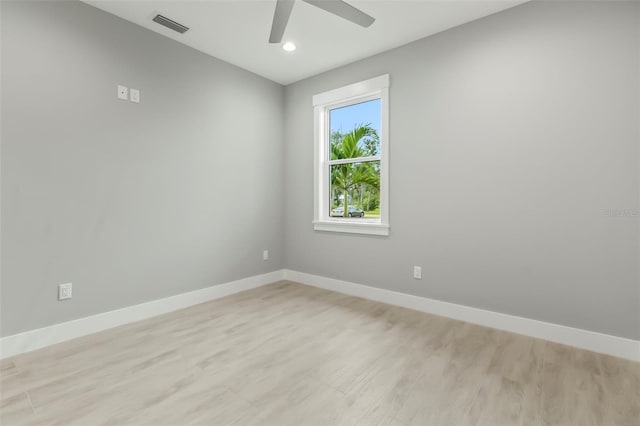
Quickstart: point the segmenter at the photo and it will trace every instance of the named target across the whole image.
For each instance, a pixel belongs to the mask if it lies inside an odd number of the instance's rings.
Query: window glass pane
[[[330,128],[330,156],[332,160],[373,156],[380,155],[380,145],[381,99],[373,100],[329,110]]]
[[[328,214],[332,217],[354,218],[380,219],[380,161],[372,161],[359,163],[337,164],[330,166],[330,176],[331,182],[329,199],[330,210]],[[345,203],[348,207],[345,213]]]

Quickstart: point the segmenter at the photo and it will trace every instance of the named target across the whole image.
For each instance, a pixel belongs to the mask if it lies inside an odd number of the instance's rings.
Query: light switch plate
[[[137,89],[133,89],[133,88],[129,90],[130,94],[130,101],[135,103],[139,103],[140,101],[140,91]]]
[[[117,88],[117,95],[118,99],[124,100],[128,100],[128,89],[126,86],[118,85]]]

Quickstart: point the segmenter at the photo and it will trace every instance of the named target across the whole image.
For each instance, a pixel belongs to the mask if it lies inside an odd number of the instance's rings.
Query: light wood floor
[[[2,425],[275,425],[543,425],[640,425],[640,364],[573,348],[287,282],[282,282],[82,338],[2,361],[0,420]]]

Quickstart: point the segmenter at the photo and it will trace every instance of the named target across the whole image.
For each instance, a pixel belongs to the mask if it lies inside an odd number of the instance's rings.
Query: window
[[[315,121],[314,179],[315,195],[314,230],[327,231],[382,235],[389,235],[388,188],[388,97],[389,75],[378,77],[319,94],[313,97]]]

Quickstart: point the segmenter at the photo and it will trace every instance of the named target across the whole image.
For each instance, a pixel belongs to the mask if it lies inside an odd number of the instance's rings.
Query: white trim
[[[640,362],[640,341],[550,323],[397,292],[290,270],[279,270],[272,272],[161,299],[5,337],[0,339],[0,359],[31,351],[51,345],[118,326],[138,321],[209,301],[285,279],[325,289],[467,322],[529,336]]]
[[[387,75],[387,86],[381,90],[381,132],[380,136],[381,142],[380,180],[380,204],[381,224],[388,227],[390,223],[389,214],[389,151],[390,147],[389,122],[389,84]]]
[[[334,221],[314,221],[314,230],[319,231],[341,232],[348,233],[364,234],[385,236],[389,236],[389,225],[387,225],[376,223],[367,223],[357,222],[357,219],[349,218],[349,223],[336,220]]]
[[[290,270],[284,270],[284,279],[350,295],[451,318],[467,322],[559,343],[614,356],[640,362],[640,341],[605,334],[536,320],[471,307],[363,285]]]
[[[389,87],[389,74],[385,74],[380,76],[345,86],[324,92],[313,96],[313,106],[331,104],[341,102],[353,98],[361,98],[376,92],[380,91],[380,89]]]
[[[202,289],[115,310],[50,326],[45,327],[5,337],[0,339],[0,359],[20,354],[72,339],[163,314],[209,301],[278,281],[283,279],[283,269],[272,272],[254,276]]]
[[[389,86],[390,82],[389,73],[381,76],[332,90],[313,96],[314,120],[314,230],[321,231],[341,232],[385,236],[389,235],[389,137]],[[380,161],[380,220],[373,223],[369,221],[359,221],[353,218],[348,226],[329,216],[329,202],[330,180],[329,171],[331,164],[360,163],[358,162]],[[367,101],[374,99],[380,99],[381,114],[380,145],[380,156],[338,160],[330,160],[328,153],[328,136],[330,132],[328,116],[330,109]]]

